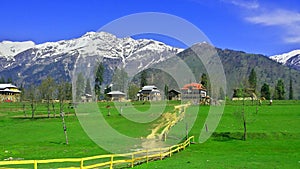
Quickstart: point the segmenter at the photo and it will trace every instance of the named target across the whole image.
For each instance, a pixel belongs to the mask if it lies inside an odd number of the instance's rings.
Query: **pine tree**
[[[97,68],[95,72],[95,85],[94,87],[95,93],[98,99],[100,97],[101,93],[101,86],[103,81],[104,65],[101,63],[100,63]]]
[[[91,90],[90,80],[88,77],[86,81],[85,94],[91,94],[92,88]]]
[[[81,97],[84,93],[85,89],[84,86],[85,88],[85,83],[84,78],[82,73],[81,72],[77,75],[76,86],[76,101],[80,101]]]
[[[249,87],[255,90],[256,90],[257,80],[256,73],[254,69],[252,69],[250,73],[248,81],[250,86]]]
[[[166,101],[169,97],[168,96],[168,92],[169,88],[167,84],[165,84],[164,89],[164,93]]]
[[[271,97],[270,88],[268,84],[264,83],[262,87],[261,88],[261,97],[263,97],[268,100],[270,100]]]
[[[274,98],[278,100],[284,100],[285,98],[285,93],[284,84],[282,80],[281,79],[279,80],[278,81],[275,87],[275,89]]]
[[[204,72],[201,76],[201,83],[207,90],[208,88],[207,89],[208,86],[208,78],[206,74]]]
[[[289,91],[289,100],[293,100],[293,89],[292,78],[290,78]]]
[[[141,88],[147,85],[147,74],[146,70],[143,70],[141,73],[141,77],[140,86]]]

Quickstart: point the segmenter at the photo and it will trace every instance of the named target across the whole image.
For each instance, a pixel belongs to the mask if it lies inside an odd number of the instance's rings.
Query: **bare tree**
[[[27,96],[30,101],[31,110],[32,114],[31,117],[33,120],[35,113],[35,112],[37,105],[36,101],[37,97],[37,91],[38,93],[37,89],[38,90],[35,86],[36,85],[31,85],[28,90],[27,94],[29,95]]]
[[[64,110],[64,103],[66,99],[66,97],[67,83],[64,81],[60,81],[60,82],[57,86],[57,91],[59,103],[59,109],[60,115],[62,119],[63,128],[66,142],[66,144],[69,144],[68,139],[67,133],[67,129],[65,121],[65,114],[63,110]]]
[[[41,98],[46,100],[47,105],[46,106],[47,108],[48,118],[50,118],[50,100],[53,100],[53,95],[55,87],[55,83],[53,78],[49,77],[48,77],[42,81],[40,86],[39,86],[41,97]]]

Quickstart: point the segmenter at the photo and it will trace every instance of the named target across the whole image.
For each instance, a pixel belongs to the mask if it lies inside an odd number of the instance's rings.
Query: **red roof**
[[[187,89],[194,90],[206,90],[204,86],[202,84],[196,83],[192,83],[184,85],[184,87],[180,89],[185,90],[189,90]]]

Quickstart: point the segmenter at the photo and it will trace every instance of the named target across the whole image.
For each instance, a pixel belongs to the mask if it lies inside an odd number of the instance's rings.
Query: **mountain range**
[[[16,42],[4,41],[0,43],[0,77],[12,78],[17,85],[27,85],[40,83],[42,79],[50,76],[57,80],[62,78],[70,80],[72,75],[72,71],[79,58],[83,58],[87,61],[91,61],[88,66],[95,67],[98,62],[102,62],[105,66],[104,77],[104,84],[109,84],[112,79],[112,75],[116,67],[125,67],[134,63],[138,71],[156,64],[167,64],[176,56],[185,61],[191,68],[196,77],[200,77],[202,73],[206,73],[204,66],[195,61],[195,51],[199,52],[212,47],[206,43],[202,43],[196,44],[185,50],[167,45],[161,42],[149,39],[143,39],[135,40],[129,37],[125,38],[118,38],[114,35],[104,32],[89,32],[78,38],[69,40],[63,40],[56,42],[48,42],[41,44],[36,44],[30,41],[22,42]],[[250,54],[240,51],[225,49],[214,48],[217,52],[223,65],[227,80],[227,93],[231,94],[234,88],[240,87],[241,81],[245,80],[253,67],[257,73],[258,83],[258,91],[263,83],[268,83],[273,88],[278,79],[284,79],[287,93],[289,80],[292,79],[294,88],[294,97],[300,100],[300,49],[284,54],[268,57],[256,54]],[[157,73],[148,78],[154,83],[156,83],[164,84],[168,83],[161,75]],[[179,86],[171,86],[169,87],[179,88]],[[158,85],[159,89],[164,87]]]

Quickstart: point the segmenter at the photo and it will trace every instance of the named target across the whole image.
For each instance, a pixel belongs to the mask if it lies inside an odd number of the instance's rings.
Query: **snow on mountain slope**
[[[283,64],[286,64],[289,59],[297,55],[300,55],[300,50],[293,50],[293,51],[286,53],[278,55],[275,55],[270,57],[271,59]]]
[[[95,55],[102,56],[108,58],[122,58],[125,63],[125,58],[130,57],[134,53],[149,50],[160,52],[166,51],[171,51],[175,53],[182,51],[183,50],[169,46],[157,41],[145,39],[137,40],[130,38],[118,38],[111,34],[104,32],[89,32],[79,38],[75,39],[67,40],[63,40],[56,42],[48,42],[41,44],[35,46],[34,48],[39,49],[32,53],[34,55],[33,60],[50,57],[56,55],[67,53],[71,53],[75,51],[80,53],[82,57],[83,56],[88,56]]]
[[[9,47],[8,45],[0,47],[0,52],[4,53],[0,57],[0,72],[5,76],[15,77],[15,79],[22,81],[30,81],[34,80],[38,82],[47,76],[47,75],[54,76],[70,77],[70,73],[74,67],[77,59],[81,58],[83,62],[93,62],[89,65],[93,67],[100,61],[104,63],[111,74],[115,68],[121,66],[125,67],[127,65],[131,66],[140,65],[139,68],[143,68],[167,59],[182,51],[183,49],[176,48],[154,40],[144,39],[140,39],[136,40],[129,37],[119,38],[112,34],[104,32],[89,32],[78,38],[67,40],[63,40],[55,42],[48,42],[36,45],[32,42],[22,42],[18,43],[10,42],[3,42],[0,44],[11,44]]]
[[[270,59],[277,61],[277,62],[290,67],[295,69],[300,70],[300,50],[293,50],[293,51],[286,53],[278,55],[271,56]]]
[[[3,57],[9,60],[12,59],[13,59],[13,57],[19,53],[31,48],[35,46],[35,43],[31,41],[19,42],[3,41],[4,42],[0,42],[0,57]]]

